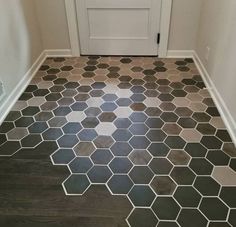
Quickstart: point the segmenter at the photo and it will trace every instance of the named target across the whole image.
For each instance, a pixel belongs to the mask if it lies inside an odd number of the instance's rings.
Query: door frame
[[[79,32],[79,29],[77,21],[76,3],[76,0],[65,0],[65,6],[67,19],[69,36],[72,56],[80,56]],[[159,46],[158,55],[159,57],[163,58],[167,56],[168,44],[169,36],[170,24],[171,16],[172,4],[172,0],[162,0],[161,7],[160,31],[161,36]]]

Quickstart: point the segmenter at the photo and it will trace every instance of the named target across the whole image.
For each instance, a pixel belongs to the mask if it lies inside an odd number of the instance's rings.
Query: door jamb
[[[65,6],[67,19],[69,36],[71,49],[72,56],[75,57],[80,56],[80,50],[79,37],[78,28],[77,17],[75,0],[65,0]]]
[[[160,30],[160,34],[161,34],[160,38],[160,42],[159,46],[158,55],[159,57],[163,58],[167,56],[168,47],[169,39],[169,35],[171,19],[172,1],[173,0],[162,0],[161,11]]]
[[[70,41],[72,56],[80,56],[80,52],[79,35],[77,19],[76,6],[75,0],[65,0],[65,6],[67,18],[68,28]],[[170,24],[171,14],[172,4],[172,0],[162,0],[161,10],[160,31],[161,36],[158,53],[159,57],[163,58],[167,56],[168,45],[169,35]]]

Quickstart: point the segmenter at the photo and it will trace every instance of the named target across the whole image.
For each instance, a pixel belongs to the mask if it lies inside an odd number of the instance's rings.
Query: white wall
[[[33,63],[43,50],[40,32],[35,10],[34,3],[32,0],[14,0],[8,1],[4,0],[0,0],[0,45],[0,79],[2,80],[5,87],[6,94],[4,99],[0,102],[0,114],[1,112],[1,107],[5,100],[9,97],[10,93],[14,90],[25,74],[29,69]]]
[[[196,45],[197,35],[199,25],[200,15],[202,3],[203,0],[173,0],[172,11],[170,31],[169,44],[168,50],[191,50],[195,49]]]
[[[44,49],[70,49],[70,44],[68,30],[68,29],[65,6],[65,0],[35,0],[38,18],[39,18],[40,29],[41,29],[43,43]]]
[[[204,0],[201,15],[200,25],[198,34],[197,39],[197,46],[196,51],[207,71],[213,83],[227,107],[232,117],[235,124],[236,121],[236,74],[236,43],[235,45],[236,37],[236,0]],[[205,58],[206,49],[207,46],[211,48],[208,62]],[[235,125],[234,126],[233,125],[236,134]]]

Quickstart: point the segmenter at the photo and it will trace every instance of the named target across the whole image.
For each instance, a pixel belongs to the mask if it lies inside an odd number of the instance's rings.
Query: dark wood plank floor
[[[49,156],[57,147],[56,142],[44,142],[34,149],[23,149],[13,156],[9,158],[0,158],[0,226],[5,227],[68,227],[92,227],[96,226],[100,227],[122,227],[127,226],[125,219],[133,208],[126,197],[120,196],[111,196],[105,186],[93,186],[88,190],[84,196],[66,196],[61,185],[62,181],[70,174],[66,166],[53,166],[50,160]]]

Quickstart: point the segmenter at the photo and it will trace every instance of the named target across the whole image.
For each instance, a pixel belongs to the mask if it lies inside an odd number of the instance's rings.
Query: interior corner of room
[[[235,90],[236,79],[235,75],[236,69],[235,61],[236,55],[236,2],[233,0],[173,0],[172,5],[171,18],[168,43],[168,51],[166,57],[182,58],[189,57],[193,57],[198,68],[221,114],[234,142],[236,142],[236,107],[234,97],[236,97],[236,88]],[[0,77],[3,86],[0,90],[5,92],[0,99],[0,121],[2,121],[45,59],[47,56],[76,56],[76,46],[71,44],[71,39],[70,34],[76,31],[68,25],[74,18],[68,18],[65,10],[69,10],[67,3],[74,0],[39,0],[16,0],[8,1],[0,0],[1,5],[0,12],[0,27],[1,31],[0,38],[0,66],[1,70]]]

